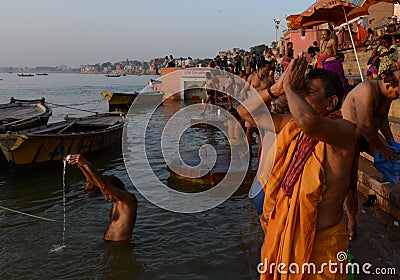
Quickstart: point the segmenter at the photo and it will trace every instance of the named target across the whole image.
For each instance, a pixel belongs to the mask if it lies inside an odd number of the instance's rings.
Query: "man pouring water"
[[[105,197],[105,199],[110,201],[113,204],[110,212],[110,222],[104,234],[104,240],[111,241],[129,241],[131,238],[133,229],[136,221],[137,211],[137,200],[134,194],[131,193],[126,190],[124,185],[121,180],[114,176],[106,176],[97,171],[91,163],[80,154],[73,155],[69,155],[67,158],[68,163],[74,165],[78,166],[86,178],[85,188],[87,191],[100,190]]]

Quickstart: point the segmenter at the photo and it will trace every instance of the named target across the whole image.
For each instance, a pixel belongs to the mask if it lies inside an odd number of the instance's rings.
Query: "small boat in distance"
[[[47,74],[49,73],[36,73],[36,75],[45,76],[49,75]]]
[[[34,74],[30,74],[18,73],[20,74],[16,74],[20,77],[30,77],[34,76]]]
[[[120,74],[107,74],[106,77],[119,77],[122,75]]]
[[[66,155],[78,153],[84,154],[97,151],[121,143],[123,130],[126,120],[124,113],[113,113],[98,114],[90,116],[78,118],[72,118],[66,117],[64,121],[54,123],[20,131],[0,134],[0,146],[5,158],[11,167],[27,167],[40,164],[49,161],[62,160]]]
[[[16,131],[31,128],[33,127],[47,124],[49,118],[52,114],[52,110],[45,104],[45,98],[34,100],[22,100],[14,99],[12,96],[10,99],[10,103],[0,104],[0,133],[5,133],[8,131]]]

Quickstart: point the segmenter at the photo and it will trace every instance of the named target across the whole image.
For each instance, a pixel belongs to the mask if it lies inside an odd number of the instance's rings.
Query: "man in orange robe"
[[[237,110],[245,120],[252,122],[268,130],[279,133],[274,145],[270,150],[267,161],[273,166],[270,174],[264,173],[260,179],[265,195],[262,214],[260,220],[265,233],[265,238],[261,253],[261,262],[258,268],[261,279],[288,279],[292,280],[303,279],[347,279],[345,254],[348,240],[346,226],[343,220],[343,202],[352,182],[352,176],[355,172],[353,162],[356,155],[356,138],[355,127],[350,122],[338,118],[333,113],[339,109],[343,95],[343,91],[339,78],[330,72],[323,69],[314,69],[304,78],[307,64],[306,58],[302,57],[293,60],[281,79],[270,88],[247,100]],[[288,100],[291,115],[268,114],[260,111],[265,104],[285,93]]]

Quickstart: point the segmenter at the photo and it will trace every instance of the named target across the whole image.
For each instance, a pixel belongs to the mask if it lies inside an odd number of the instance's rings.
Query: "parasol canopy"
[[[368,15],[368,9],[372,6],[380,2],[393,3],[397,3],[397,0],[370,0],[354,1],[328,0],[320,0],[299,14],[293,15],[286,17],[288,27],[292,29],[303,29],[325,23],[330,22],[336,26],[346,22],[344,11],[346,12],[347,20],[350,20],[364,15]],[[362,6],[355,6],[360,5]]]

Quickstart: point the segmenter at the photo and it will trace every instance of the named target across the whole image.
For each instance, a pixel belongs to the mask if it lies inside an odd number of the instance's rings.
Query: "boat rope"
[[[98,101],[96,106],[95,106],[94,110],[97,110],[101,103],[102,104],[104,101],[104,99],[102,99]]]
[[[76,108],[70,106],[58,104],[47,102],[46,103],[54,106],[63,107],[70,109],[72,109],[85,112],[93,113],[97,113],[99,112],[88,110]]]
[[[16,213],[23,215],[24,215],[38,219],[39,219],[50,222],[56,222],[56,220],[46,218],[30,214],[16,210],[11,209],[0,205],[0,208],[5,210],[8,211]]]

